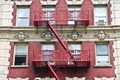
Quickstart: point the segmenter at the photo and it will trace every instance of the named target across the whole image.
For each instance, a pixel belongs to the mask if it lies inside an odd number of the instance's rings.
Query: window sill
[[[12,68],[28,68],[30,66],[26,65],[11,65]]]
[[[103,64],[99,65],[96,65],[93,67],[98,68],[103,68],[101,67],[106,68],[110,67],[111,69],[112,65],[110,64]]]

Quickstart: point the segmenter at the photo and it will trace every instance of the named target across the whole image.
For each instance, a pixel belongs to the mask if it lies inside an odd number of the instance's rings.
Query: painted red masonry
[[[16,24],[16,12],[17,8],[15,2],[13,5],[13,14],[12,12],[13,17],[12,22],[14,27]]]
[[[81,16],[82,14],[81,18],[84,19],[89,19],[89,24],[92,25],[94,24],[94,20],[93,11],[94,8],[91,0],[84,0],[81,6]]]
[[[34,24],[34,20],[42,20],[42,3],[41,5],[40,0],[33,0],[32,4],[31,2],[30,11],[30,25],[33,26]]]
[[[65,0],[58,0],[58,2],[56,6],[56,10],[55,15],[56,25],[67,25],[68,17],[68,12],[67,8],[68,10],[67,4]]]
[[[107,13],[108,17],[107,15],[108,19],[108,24],[111,25],[111,19],[112,21],[111,16],[111,12],[110,8],[111,8],[110,0],[109,1],[107,5]]]
[[[85,41],[81,42],[77,42],[82,44],[82,49],[85,50],[89,50],[90,52],[90,60],[91,62],[90,67],[73,67],[75,68],[69,67],[60,67],[60,71],[62,72],[63,76],[68,77],[80,77],[78,78],[86,77],[86,80],[93,80],[94,77],[100,77],[98,78],[105,77],[115,77],[114,68],[114,66],[110,67],[95,67],[95,43],[94,41],[90,42],[88,41]],[[11,42],[10,57],[9,61],[10,61],[9,71],[8,78],[15,78],[19,77],[24,78],[28,77],[31,79],[29,80],[34,80],[35,77],[40,77],[42,78],[49,77],[53,78],[54,77],[47,67],[37,68],[35,70],[33,64],[32,66],[33,52],[35,50],[40,50],[41,48],[41,41],[37,42],[28,42],[28,47],[29,50],[28,55],[28,63],[29,67],[11,67],[12,63],[13,65],[14,46],[14,42]],[[68,8],[67,4],[65,0],[58,0],[58,2],[56,6],[56,10],[54,15],[56,22],[56,24],[66,25],[69,16],[66,14],[68,14],[67,10]],[[85,19],[89,18],[89,24],[92,25],[94,24],[94,16],[93,12],[94,10],[93,5],[91,0],[84,0],[81,6],[81,18]],[[42,20],[42,3],[41,5],[40,0],[33,0],[32,4],[30,6],[30,25],[33,26],[34,24],[34,18]],[[113,55],[113,46],[112,48],[113,42],[111,41],[109,42],[110,48],[110,61],[111,65],[115,65],[113,63],[114,60]],[[14,9],[13,14],[13,18],[12,22],[15,27],[16,17],[16,5],[14,2],[13,9]],[[59,51],[62,51],[63,49],[59,42],[55,42],[55,49]],[[60,19],[65,19],[65,21],[60,21],[58,22],[56,21]],[[68,43],[69,42],[65,41],[65,44],[68,48]],[[88,13],[86,10],[90,11],[89,12],[89,13],[90,14],[86,16]],[[59,55],[56,55],[56,58],[59,58]],[[109,3],[108,7],[110,7],[110,3]],[[68,57],[70,56],[66,55],[64,56]],[[107,13],[110,14],[110,12]],[[110,19],[109,22],[110,24]],[[36,14],[36,18],[35,16]],[[40,57],[39,55],[38,57]],[[108,10],[109,12],[109,9]],[[39,13],[36,13],[37,12]],[[110,15],[109,16],[110,18]]]

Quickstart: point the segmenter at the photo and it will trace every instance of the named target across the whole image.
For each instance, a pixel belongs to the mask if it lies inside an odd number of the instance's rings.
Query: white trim
[[[16,5],[31,5],[32,1],[33,0],[27,1],[23,0],[21,1],[15,1]]]
[[[107,25],[108,24],[107,6],[94,6],[94,25]],[[100,11],[101,10],[101,12],[103,11],[103,12],[105,12],[104,14],[101,15],[98,15],[102,13],[98,13],[98,11]],[[103,23],[101,23],[99,21],[103,21]],[[97,12],[96,11],[97,11]]]
[[[20,67],[20,68],[24,67],[22,68],[29,67],[29,65],[28,65],[11,65],[12,68]]]
[[[28,65],[28,44],[26,43],[15,43],[14,45],[14,49],[13,62],[12,67],[15,66],[13,67],[17,66],[16,67],[22,66],[20,67],[24,66],[23,67],[27,65]],[[15,65],[15,58],[16,50],[15,49],[16,45],[26,45],[27,49],[26,56],[26,64],[24,65]]]
[[[102,42],[96,42],[95,45],[95,66],[111,66],[110,61],[110,47],[109,43],[105,42],[100,43]],[[108,47],[108,57],[109,63],[103,64],[98,64],[97,62],[97,58],[96,45],[98,44],[106,44]]]
[[[94,77],[94,80],[115,80],[115,77],[111,77],[111,78],[104,77],[98,78],[99,77]]]
[[[30,8],[28,7],[22,6],[24,7],[20,6],[22,7],[17,7],[16,14],[16,25],[17,27],[21,26],[22,27],[23,26],[24,28],[24,26],[27,27],[30,25]],[[18,10],[20,9],[28,9],[29,12],[28,11],[29,15],[28,13],[28,17],[26,17],[27,20],[28,18],[28,25],[22,25],[22,26],[20,25],[18,25],[18,19],[25,18],[25,17],[24,16],[20,17],[18,17]]]

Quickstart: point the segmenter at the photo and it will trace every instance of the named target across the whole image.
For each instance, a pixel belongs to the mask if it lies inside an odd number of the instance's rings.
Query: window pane
[[[104,65],[105,64],[109,64],[109,53],[108,44],[96,44],[96,64],[100,64]]]
[[[69,20],[76,20],[80,18],[80,6],[79,8],[77,7],[78,8],[74,7],[69,7],[68,10],[69,12],[68,13],[70,17],[69,16]],[[72,24],[71,22],[70,24]]]
[[[97,55],[108,55],[109,51],[108,53],[108,45],[106,44],[97,44],[96,47],[96,51]]]
[[[15,65],[26,65],[26,56],[15,56]]]
[[[43,44],[42,46],[42,50],[54,50],[54,45],[52,44]]]
[[[107,8],[105,7],[96,7],[95,5],[94,12],[94,23],[97,24],[103,24],[101,25],[107,24],[108,20],[107,22]],[[99,21],[104,21],[102,23]]]
[[[96,60],[99,61],[109,61],[109,57],[107,56],[96,56]]]
[[[17,17],[29,17],[29,8],[18,8],[17,11]]]
[[[104,7],[96,7],[94,10],[95,16],[107,16],[107,9]]]
[[[29,19],[17,19],[17,26],[29,26]]]
[[[26,65],[27,56],[28,52],[28,48],[27,44],[15,44],[15,50],[14,48],[15,52],[14,63],[14,65]]]
[[[53,59],[52,55],[54,51],[44,51],[44,53],[42,53],[42,59],[48,61],[49,60],[53,60]],[[55,50],[55,48],[54,44],[42,44],[42,50]]]
[[[69,47],[70,51],[71,49],[71,54],[72,54],[74,58],[80,58],[80,56],[81,50],[80,52],[81,48],[81,44],[70,44]]]
[[[70,50],[81,50],[81,45],[79,44],[70,44],[69,47]]]
[[[29,14],[30,16],[29,8],[19,8],[18,7],[17,12],[16,25],[19,26],[29,26]]]
[[[43,7],[43,19],[45,20],[49,20],[51,24],[55,24],[55,20],[53,16],[55,11],[55,7]]]
[[[17,45],[16,44],[15,49],[16,54],[14,55],[27,55],[27,51],[28,51],[27,45]]]

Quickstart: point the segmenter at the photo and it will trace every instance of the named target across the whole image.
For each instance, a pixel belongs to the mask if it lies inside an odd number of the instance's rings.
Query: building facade
[[[120,23],[119,25],[120,17],[120,1],[118,0],[1,0],[0,3],[0,80],[120,80],[120,53],[119,55],[120,49]]]

